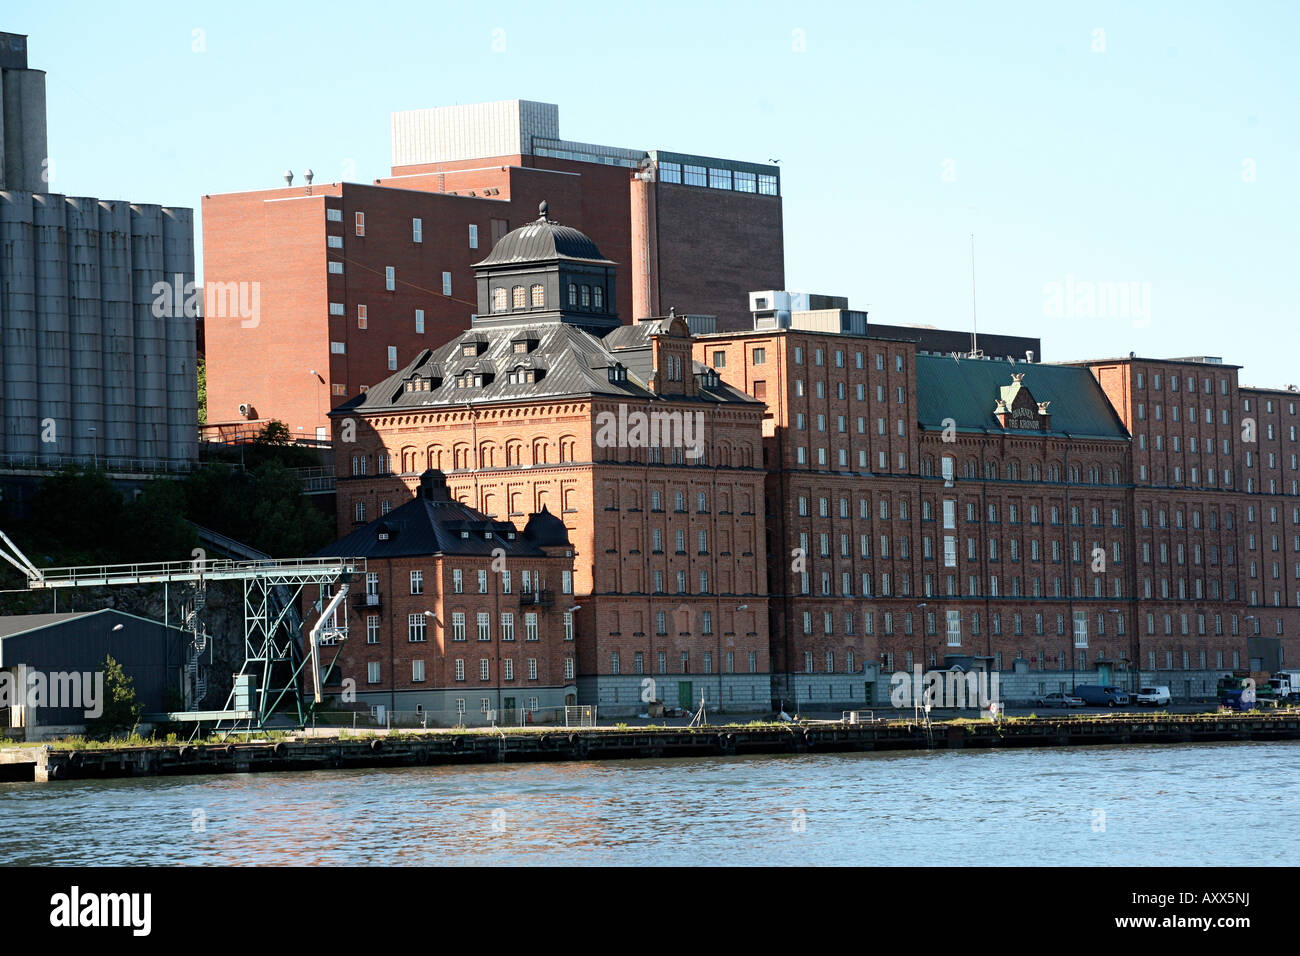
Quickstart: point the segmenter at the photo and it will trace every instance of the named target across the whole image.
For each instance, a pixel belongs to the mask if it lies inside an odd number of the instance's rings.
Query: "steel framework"
[[[24,574],[29,590],[179,583],[195,589],[183,625],[192,635],[187,670],[192,680],[191,710],[167,713],[167,719],[175,721],[264,728],[282,705],[293,709],[299,727],[309,724],[315,705],[322,701],[319,641],[325,638],[340,646],[347,637],[346,615],[340,625],[335,612],[348,593],[348,580],[366,570],[365,558],[314,558],[237,560],[209,559],[201,549],[192,560],[184,561],[50,568],[40,569],[0,530],[0,557]],[[206,679],[197,662],[207,645],[207,635],[198,621],[209,581],[242,581],[244,601],[244,660],[223,710],[208,711],[197,709],[206,691]],[[305,588],[317,587],[316,609],[321,619],[308,635],[309,648],[303,649],[302,620],[296,608]],[[313,671],[313,689],[308,693],[303,676],[309,663]],[[243,699],[251,684],[251,698]]]

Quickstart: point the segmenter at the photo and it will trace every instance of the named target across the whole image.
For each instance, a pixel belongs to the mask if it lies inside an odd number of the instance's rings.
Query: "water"
[[[0,861],[10,864],[282,864],[349,865],[388,864],[1165,865],[1223,863],[1244,852],[1255,865],[1291,863],[1300,839],[1300,742],[748,757],[279,773],[36,784],[0,782]]]

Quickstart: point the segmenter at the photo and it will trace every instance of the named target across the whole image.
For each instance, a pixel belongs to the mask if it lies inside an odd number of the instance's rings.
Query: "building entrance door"
[[[678,681],[679,707],[685,710],[692,710],[694,705],[693,696],[693,686],[692,682],[686,681]]]

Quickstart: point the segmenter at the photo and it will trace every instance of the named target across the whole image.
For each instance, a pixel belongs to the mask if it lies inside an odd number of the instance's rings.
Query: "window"
[[[765,364],[765,348],[754,348],[752,353],[753,357],[753,365],[761,365]]]
[[[445,270],[442,274],[442,294],[448,297],[452,295],[452,280],[451,273]]]
[[[490,679],[490,661],[486,658],[481,658],[479,671],[481,680],[486,681]]]
[[[379,662],[369,662],[367,665],[367,677],[368,683],[373,684],[379,683],[381,679],[380,666]]]
[[[355,233],[357,237],[365,237],[365,214],[362,212],[355,212]]]
[[[425,330],[425,314],[423,309],[415,309],[415,330],[417,334],[424,334]]]
[[[415,243],[422,243],[422,218],[412,218],[412,241]]]
[[[466,622],[464,612],[457,611],[452,613],[452,637],[453,641],[462,642],[466,640]]]
[[[487,641],[491,640],[490,627],[490,614],[487,612],[478,612],[476,616],[476,623],[477,639],[480,641]]]
[[[419,595],[423,593],[423,574],[422,570],[412,570],[410,573],[410,593],[413,595]]]
[[[515,640],[514,631],[514,616],[513,612],[502,612],[500,620],[501,641],[506,642],[512,642]]]
[[[539,639],[538,630],[538,615],[534,612],[525,613],[525,641],[536,641]]]
[[[478,228],[477,224],[468,224],[468,233],[469,249],[477,249],[479,241],[478,234]]]
[[[659,178],[661,182],[681,184],[682,180],[682,167],[680,163],[670,162],[659,162],[658,167]]]
[[[762,174],[758,174],[758,194],[774,196],[778,194],[777,185],[777,179],[776,175]]]
[[[538,667],[536,658],[529,658],[527,662],[528,674],[528,680],[538,680]]]
[[[530,303],[533,308],[538,308],[544,306],[545,298],[544,286],[540,284],[533,284],[530,290]]]
[[[342,261],[332,260],[328,262],[327,269],[330,274],[343,274],[344,270],[344,265]]]
[[[327,237],[327,248],[343,248],[343,237],[339,236],[331,235]]]
[[[343,220],[341,209],[334,207],[327,207],[326,211],[327,221],[342,222]]]
[[[385,287],[387,291],[395,291],[395,267],[391,266],[385,266]]]
[[[684,164],[684,181],[686,185],[701,186],[706,185],[706,171],[705,167],[696,165]]]
[[[397,361],[397,349],[394,345],[387,348],[387,354],[388,370],[396,370],[398,366]]]
[[[421,613],[412,613],[408,615],[408,641],[412,643],[421,643],[426,642],[426,617]]]
[[[454,679],[457,681],[463,681],[466,679],[465,674],[465,663],[464,659],[456,659],[454,663]],[[458,700],[458,708],[463,715],[463,699]]]

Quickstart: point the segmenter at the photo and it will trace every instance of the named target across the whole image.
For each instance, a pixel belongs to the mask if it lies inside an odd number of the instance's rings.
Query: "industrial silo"
[[[68,274],[69,359],[72,411],[71,450],[79,458],[93,461],[103,457],[102,443],[104,436],[102,393],[103,381],[102,327],[103,319],[100,290],[99,231],[99,201],[93,198],[71,197],[66,201]]]
[[[99,216],[100,285],[103,317],[102,339],[103,413],[104,430],[103,453],[110,458],[135,458],[135,410],[134,336],[132,306],[131,243],[131,212],[128,203],[101,201]]]
[[[37,360],[37,413],[39,430],[38,453],[43,460],[56,461],[59,455],[70,453],[72,424],[69,375],[68,294],[65,197],[57,194],[35,194],[32,199],[33,222],[32,239],[34,274]]]
[[[39,438],[37,406],[37,338],[31,237],[32,233],[33,203],[30,193],[3,191],[0,195],[0,278],[0,314],[3,318],[3,336],[0,361],[3,367],[4,411],[4,441],[7,454],[26,457],[36,455]]]
[[[162,208],[164,270],[175,284],[179,282],[180,308],[165,319],[167,440],[166,454],[168,458],[190,460],[197,458],[196,314],[186,307],[193,301],[197,305],[197,298],[184,293],[194,282],[193,211],[187,208]]]

